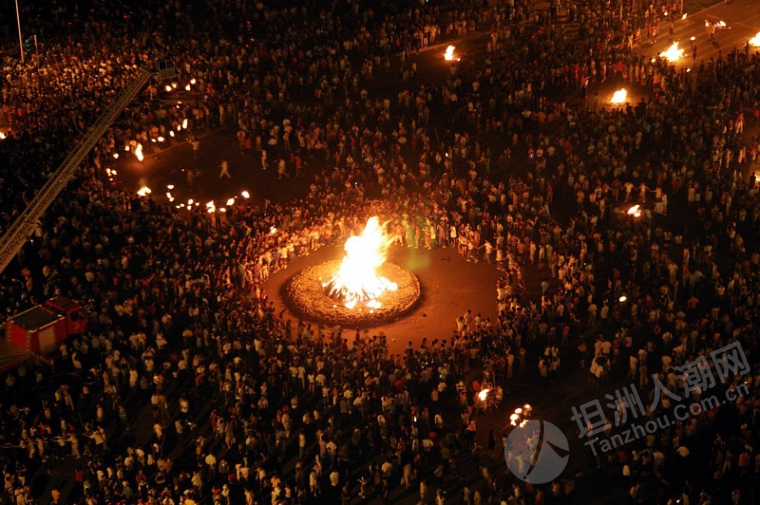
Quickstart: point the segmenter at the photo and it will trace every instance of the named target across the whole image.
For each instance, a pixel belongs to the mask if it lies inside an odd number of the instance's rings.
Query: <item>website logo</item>
[[[507,439],[505,447],[505,459],[508,467],[514,476],[522,481],[536,485],[550,482],[558,477],[566,467],[569,459],[569,442],[563,432],[556,426],[550,422],[537,420],[530,420],[513,429]]]

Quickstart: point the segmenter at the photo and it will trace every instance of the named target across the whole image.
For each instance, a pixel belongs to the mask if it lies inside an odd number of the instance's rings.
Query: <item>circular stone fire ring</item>
[[[399,288],[395,291],[386,291],[378,300],[381,304],[380,308],[371,309],[359,303],[354,309],[346,308],[343,303],[328,296],[322,286],[323,283],[329,281],[340,266],[342,260],[335,260],[307,268],[290,278],[284,286],[284,300],[295,314],[309,321],[331,325],[338,325],[349,328],[366,328],[388,323],[410,312],[420,298],[420,284],[415,275],[409,271],[397,265],[385,262],[378,270],[378,275],[396,283]]]

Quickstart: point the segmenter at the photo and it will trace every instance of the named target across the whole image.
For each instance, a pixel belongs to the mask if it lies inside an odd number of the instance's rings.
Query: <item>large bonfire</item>
[[[346,253],[336,274],[327,282],[323,284],[330,297],[341,301],[347,309],[354,309],[360,302],[373,309],[381,307],[381,302],[377,299],[386,292],[398,290],[398,285],[384,277],[378,275],[377,271],[386,262],[386,256],[390,241],[384,233],[377,217],[370,217],[361,235],[350,237],[344,246]]]

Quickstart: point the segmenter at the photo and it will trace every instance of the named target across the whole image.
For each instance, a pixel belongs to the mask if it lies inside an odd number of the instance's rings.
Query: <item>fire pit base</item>
[[[415,275],[402,267],[391,263],[385,263],[378,270],[378,274],[397,284],[399,290],[385,292],[378,300],[382,305],[378,308],[372,309],[361,304],[352,309],[346,308],[341,302],[330,297],[326,294],[322,284],[330,279],[340,267],[341,259],[307,268],[290,278],[284,286],[284,299],[291,310],[298,316],[310,321],[330,325],[338,325],[348,328],[366,328],[388,323],[410,312],[420,298],[420,284]]]

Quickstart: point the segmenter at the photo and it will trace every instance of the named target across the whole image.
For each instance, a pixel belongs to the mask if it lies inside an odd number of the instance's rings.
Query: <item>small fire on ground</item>
[[[461,59],[460,58],[454,55],[455,47],[456,46],[450,45],[449,45],[446,50],[444,54],[444,59],[447,61],[458,61]]]
[[[621,104],[626,103],[627,99],[627,90],[623,88],[614,92],[611,101],[612,104]]]
[[[749,45],[755,47],[760,47],[760,32],[758,32],[755,36],[748,41]]]
[[[532,413],[532,408],[529,404],[525,404],[522,408],[515,408],[514,413],[509,416],[511,427],[516,427],[518,426],[523,427],[531,419]]]
[[[341,300],[346,308],[353,309],[362,303],[371,309],[381,308],[381,302],[377,299],[386,292],[398,290],[398,284],[378,275],[377,270],[385,263],[388,248],[391,241],[384,233],[377,217],[370,217],[361,235],[350,237],[346,242],[344,248],[346,252],[338,272],[327,282],[323,284],[323,288],[327,289],[329,296]]]
[[[680,49],[678,46],[678,42],[674,42],[667,50],[662,52],[659,56],[665,58],[669,61],[673,62],[677,61],[683,57],[684,53],[684,49]]]

